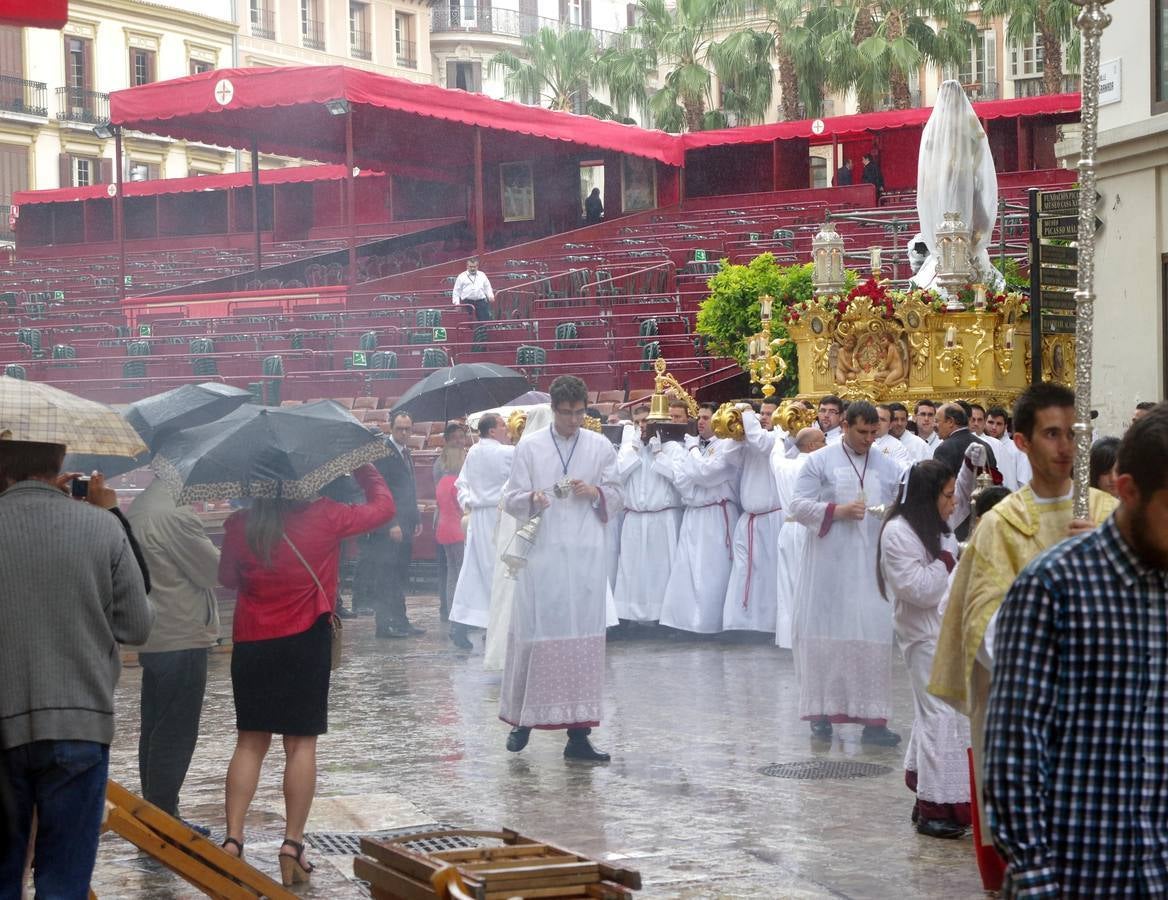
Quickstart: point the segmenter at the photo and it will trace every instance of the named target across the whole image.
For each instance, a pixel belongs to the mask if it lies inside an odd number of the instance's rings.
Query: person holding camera
[[[0,594],[0,685],[0,756],[8,777],[14,819],[11,838],[0,845],[0,895],[19,895],[36,811],[34,882],[37,897],[85,897],[93,871],[104,809],[110,745],[114,729],[114,690],[121,669],[119,644],[142,643],[149,634],[154,617],[144,571],[138,563],[125,526],[106,511],[116,511],[117,498],[99,474],[76,483],[86,496],[72,500],[65,490],[73,475],[60,473],[67,447],[60,444],[0,440],[0,582],[5,588]]]

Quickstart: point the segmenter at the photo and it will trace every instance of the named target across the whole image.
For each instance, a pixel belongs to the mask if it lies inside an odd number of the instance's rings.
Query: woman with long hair
[[[226,780],[227,837],[222,846],[229,852],[243,856],[244,823],[273,734],[282,734],[286,760],[283,778],[286,830],[278,858],[284,885],[308,880],[313,867],[304,856],[303,835],[315,791],[317,736],[326,732],[331,653],[331,634],[342,540],[382,525],[396,514],[393,499],[382,477],[372,465],[363,465],[352,474],[365,493],[365,503],[351,506],[323,497],[310,502],[258,498],[250,509],[238,511],[227,520],[218,576],[224,586],[237,589],[231,671],[238,735]]]
[[[468,452],[460,446],[448,445],[443,448],[434,470],[442,474],[435,486],[435,500],[437,508],[437,519],[435,533],[436,541],[445,553],[445,596],[452,602],[463,562],[465,534],[463,527],[463,511],[459,504],[456,482]],[[450,638],[459,649],[472,649],[466,634],[466,626],[452,622],[450,629]]]
[[[1089,476],[1090,486],[1114,496],[1118,496],[1115,489],[1116,475],[1116,468],[1120,439],[1116,437],[1102,437],[1095,441],[1091,448],[1089,459]]]
[[[906,471],[897,499],[882,527],[877,554],[877,578],[882,594],[894,603],[894,631],[909,673],[914,702],[914,723],[905,758],[906,785],[918,795],[911,815],[919,834],[942,838],[961,838],[971,821],[967,753],[969,745],[969,720],[927,691],[950,575],[955,564],[957,545],[946,523],[955,506],[955,480],[948,466],[934,459],[917,462]]]

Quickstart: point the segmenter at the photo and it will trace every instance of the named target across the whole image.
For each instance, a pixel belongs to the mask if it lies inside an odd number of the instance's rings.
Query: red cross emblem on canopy
[[[229,79],[223,78],[218,81],[214,88],[214,96],[217,103],[221,106],[225,107],[230,104],[234,96],[234,87],[232,83]]]

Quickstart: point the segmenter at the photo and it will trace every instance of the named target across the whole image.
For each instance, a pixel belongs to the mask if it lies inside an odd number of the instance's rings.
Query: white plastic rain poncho
[[[931,253],[911,280],[920,287],[939,289],[934,280],[937,264],[935,236],[947,212],[956,212],[971,231],[970,256],[976,270],[971,282],[980,281],[993,291],[1001,290],[1005,278],[991,265],[987,250],[997,212],[997,179],[988,139],[961,85],[954,79],[941,85],[933,111],[923,131],[918,158],[917,207],[922,236]]]

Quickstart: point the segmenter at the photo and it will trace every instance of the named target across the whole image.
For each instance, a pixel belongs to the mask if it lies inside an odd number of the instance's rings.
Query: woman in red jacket
[[[331,623],[337,587],[341,540],[380,526],[395,515],[394,501],[381,475],[368,463],[352,473],[365,492],[365,504],[351,506],[324,498],[309,502],[257,499],[251,508],[235,513],[227,520],[218,576],[224,586],[237,589],[231,670],[238,734],[226,781],[227,850],[242,856],[244,822],[273,733],[282,735],[286,758],[283,782],[286,812],[286,837],[279,854],[284,884],[307,880],[313,866],[304,859],[303,833],[315,791],[317,736],[326,732],[330,665]]]

